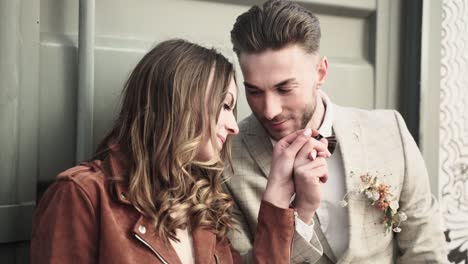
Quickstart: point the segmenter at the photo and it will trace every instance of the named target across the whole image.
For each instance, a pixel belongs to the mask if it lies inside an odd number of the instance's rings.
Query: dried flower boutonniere
[[[360,176],[360,183],[359,194],[363,194],[371,201],[371,205],[376,207],[383,212],[384,216],[382,222],[385,226],[385,232],[387,233],[392,230],[397,233],[401,232],[400,223],[407,220],[407,215],[403,212],[398,212],[399,206],[397,199],[390,191],[390,186],[380,181],[378,177],[374,175],[368,173]],[[341,206],[346,207],[348,203],[346,202],[347,196],[352,192],[348,192],[344,197],[341,202]]]

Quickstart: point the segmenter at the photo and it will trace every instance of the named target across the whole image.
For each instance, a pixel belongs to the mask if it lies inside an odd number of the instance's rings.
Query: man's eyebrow
[[[245,81],[244,82],[244,86],[247,88],[253,88],[260,89],[258,87]]]
[[[284,80],[274,85],[274,87],[278,87],[283,86],[289,83],[294,82],[297,80],[294,78],[290,78],[285,80]],[[244,82],[244,86],[247,88],[259,89],[258,87],[245,81]]]
[[[289,83],[296,81],[296,79],[294,78],[289,78],[274,85],[274,87],[278,87],[283,86]]]

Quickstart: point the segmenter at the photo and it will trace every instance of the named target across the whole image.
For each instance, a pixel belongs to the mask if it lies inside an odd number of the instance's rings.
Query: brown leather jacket
[[[106,179],[122,170],[119,154],[114,152],[106,160],[83,164],[67,170],[59,175],[56,182],[48,188],[37,207],[34,215],[31,245],[31,263],[181,263],[171,244],[164,243],[152,229],[152,223],[138,212],[126,198],[126,188],[123,184],[111,185]],[[294,211],[290,209],[280,209],[265,201],[262,201],[252,257],[253,263],[289,263],[294,229]],[[212,229],[196,228],[192,234],[195,263],[242,263],[242,257],[232,248],[228,238],[217,238]],[[110,186],[115,186],[112,191]]]

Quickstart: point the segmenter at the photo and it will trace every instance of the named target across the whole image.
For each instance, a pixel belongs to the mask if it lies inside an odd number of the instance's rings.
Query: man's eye
[[[247,90],[247,94],[251,95],[255,95],[259,94],[259,91],[253,90]]]
[[[279,93],[283,94],[287,94],[287,93],[291,92],[291,89],[288,89],[280,88],[278,89]]]

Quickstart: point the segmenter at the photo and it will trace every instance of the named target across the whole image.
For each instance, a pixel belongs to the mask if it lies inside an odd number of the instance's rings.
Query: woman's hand
[[[321,197],[321,183],[325,183],[328,178],[328,169],[326,159],[332,155],[327,148],[328,142],[324,137],[320,141],[313,139],[308,141],[302,148],[297,155],[293,166],[294,168],[294,185],[296,193],[294,204],[301,220],[309,224],[312,222],[312,218],[315,212],[320,205]]]
[[[319,133],[308,128],[309,129],[299,130],[281,139],[274,147],[273,152],[270,172],[266,189],[264,193],[263,199],[281,208],[289,208],[291,198],[295,191],[295,181],[293,178],[293,173],[296,167],[302,163],[296,163],[296,157],[299,153],[303,153],[306,151],[318,153],[328,153],[328,150],[318,141],[312,138],[311,136],[315,136]],[[316,149],[310,147],[318,145]],[[313,155],[307,152],[306,156]]]

